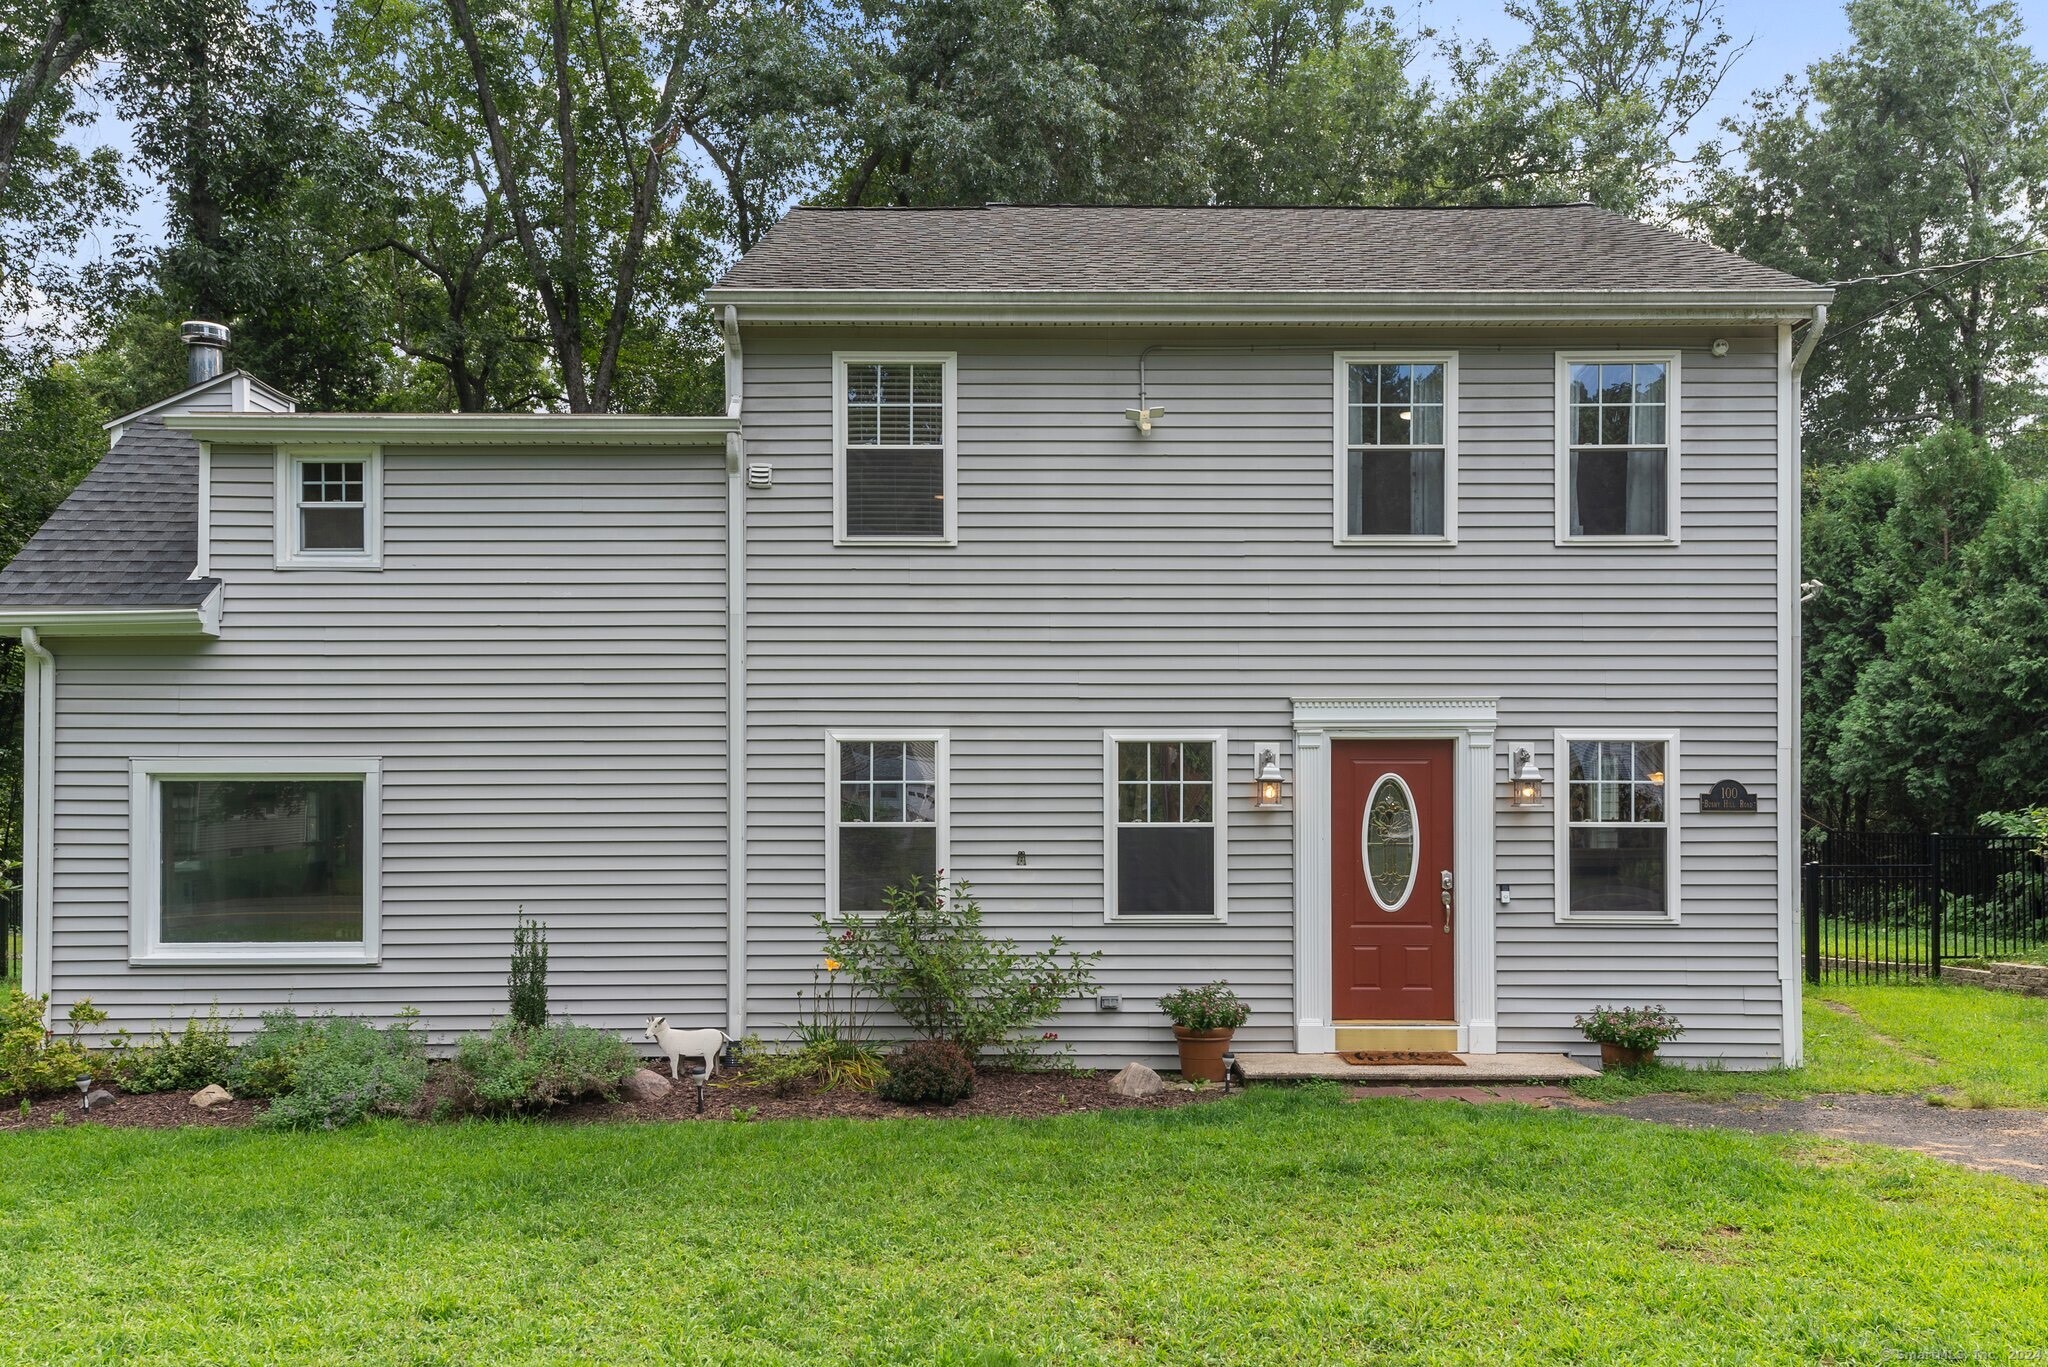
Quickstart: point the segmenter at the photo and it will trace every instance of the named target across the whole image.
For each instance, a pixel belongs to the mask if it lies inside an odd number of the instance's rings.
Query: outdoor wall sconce
[[[1278,764],[1276,751],[1268,749],[1260,752],[1255,783],[1254,804],[1259,809],[1278,809],[1284,804],[1286,783]]]
[[[1532,752],[1525,747],[1514,750],[1510,766],[1510,804],[1518,808],[1532,808],[1540,805],[1542,797],[1542,776],[1534,761]]]

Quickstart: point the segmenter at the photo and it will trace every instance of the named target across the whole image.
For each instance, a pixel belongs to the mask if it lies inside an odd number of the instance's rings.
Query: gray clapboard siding
[[[282,1003],[384,1017],[416,1004],[437,1036],[482,1027],[504,1010],[504,970],[515,906],[550,922],[555,1009],[592,1024],[635,1031],[648,1010],[693,1024],[722,1023],[725,986],[724,475],[718,459],[698,454],[395,451],[385,452],[385,568],[378,573],[280,572],[273,567],[273,458],[269,451],[216,451],[213,464],[211,570],[225,581],[224,636],[208,644],[59,643],[55,1009],[86,993],[129,1029],[172,1023],[214,1001],[248,1015]],[[371,755],[383,760],[383,960],[371,969],[132,968],[128,959],[128,764],[136,756]]]
[[[1500,1048],[1586,1049],[1570,1018],[1598,1001],[1664,1001],[1692,1026],[1673,1054],[1760,1063],[1782,1047],[1776,947],[1776,338],[1766,332],[1428,335],[1380,331],[1306,339],[1321,349],[1153,355],[1147,397],[1168,413],[1148,438],[1130,429],[1138,348],[1175,336],[753,328],[745,339],[748,458],[774,464],[775,489],[748,498],[751,1014],[763,1026],[783,1018],[816,964],[824,863],[823,735],[829,728],[947,727],[952,735],[952,873],[976,883],[992,923],[1030,943],[1054,933],[1107,952],[1098,977],[1126,1000],[1120,1016],[1073,1008],[1058,1026],[1091,1063],[1170,1054],[1155,997],[1179,984],[1225,975],[1255,1003],[1245,1047],[1289,1047],[1293,1016],[1291,816],[1251,810],[1247,790],[1255,748],[1289,745],[1291,696],[1463,693],[1499,698],[1501,742],[1535,749],[1556,794],[1552,729],[1680,729],[1684,794],[1719,776],[1739,777],[1761,798],[1759,814],[1682,822],[1683,924],[1674,927],[1555,924],[1552,816],[1499,809],[1496,868],[1516,900],[1496,915]],[[1460,352],[1458,547],[1417,551],[1331,547],[1333,352],[1406,346]],[[1681,546],[1650,551],[1555,547],[1555,350],[1683,348]],[[958,349],[959,546],[945,551],[832,548],[830,352],[908,350]],[[1177,727],[1229,730],[1230,910],[1227,925],[1103,925],[1102,730]],[[1187,336],[1211,345],[1274,343],[1275,337]],[[1735,341],[1725,359],[1706,351],[1715,333]]]

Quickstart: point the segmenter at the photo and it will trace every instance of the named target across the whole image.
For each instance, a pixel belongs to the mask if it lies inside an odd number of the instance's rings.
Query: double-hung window
[[[358,964],[376,962],[378,937],[378,763],[373,760],[322,760],[305,767],[286,761],[139,761],[132,766],[131,827],[131,958],[138,962],[246,962]]]
[[[1338,544],[1450,543],[1456,539],[1456,356],[1427,354],[1343,354],[1337,357],[1338,415],[1336,540]]]
[[[1560,426],[1558,486],[1560,543],[1672,543],[1678,541],[1678,356],[1671,355],[1560,356],[1558,361]]]
[[[1224,919],[1226,908],[1225,735],[1220,733],[1125,733],[1106,736],[1106,913],[1109,920]]]
[[[835,540],[847,545],[946,546],[955,541],[954,357],[950,354],[858,355],[842,353],[835,356]]]
[[[280,568],[376,568],[381,562],[381,461],[376,451],[338,450],[321,452],[279,451],[276,483],[277,510],[276,559]]]
[[[907,889],[913,876],[928,886],[939,879],[945,867],[948,831],[947,738],[943,732],[874,734],[834,733],[827,738],[827,774],[831,819],[828,831],[827,905],[830,913],[878,913],[886,909],[885,894],[891,889]]]
[[[1675,795],[1678,785],[1677,734],[1562,734],[1558,738],[1559,753],[1564,757],[1565,790],[1558,814],[1559,920],[1677,920],[1678,825]]]

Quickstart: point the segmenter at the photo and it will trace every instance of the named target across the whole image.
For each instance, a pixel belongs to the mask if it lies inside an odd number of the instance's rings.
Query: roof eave
[[[220,633],[222,592],[218,585],[199,605],[176,607],[102,607],[82,606],[12,607],[0,608],[0,629],[16,635],[24,627],[54,638],[98,637],[103,638],[166,637],[217,638]]]
[[[726,435],[737,430],[737,420],[726,416],[702,417],[607,415],[297,413],[186,413],[165,418],[165,425],[204,441],[227,444],[336,444],[528,447],[594,446],[657,449],[696,448],[723,450]]]
[[[858,290],[718,286],[707,294],[708,305],[736,307],[748,323],[920,321],[960,324],[1115,324],[1161,322],[1200,324],[1319,325],[1801,322],[1834,296],[1829,289],[1602,291],[1168,291]]]

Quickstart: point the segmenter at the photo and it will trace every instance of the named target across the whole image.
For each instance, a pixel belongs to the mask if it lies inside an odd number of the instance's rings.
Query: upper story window
[[[835,538],[840,544],[944,546],[955,542],[954,359],[951,354],[859,355],[835,355]]]
[[[1455,541],[1455,459],[1456,355],[1346,355],[1338,357],[1339,421],[1336,541],[1341,544],[1448,543]]]
[[[1627,736],[1560,734],[1559,751],[1565,758],[1565,795],[1559,806],[1559,920],[1675,920],[1677,907],[1677,811],[1672,796],[1677,790],[1678,737],[1672,733]]]
[[[1106,741],[1108,822],[1107,826],[1106,911],[1108,919],[1225,919],[1225,794],[1220,771],[1226,739],[1222,733],[1162,735],[1108,735]]]
[[[284,568],[375,568],[381,563],[381,462],[377,453],[358,451],[308,452],[281,451],[277,462],[277,564]]]
[[[1675,543],[1677,539],[1678,450],[1677,445],[1678,360],[1677,356],[1560,356],[1559,542]]]
[[[908,888],[912,876],[931,886],[945,868],[947,832],[946,771],[947,739],[943,732],[881,735],[838,733],[828,736],[827,759],[835,817],[828,832],[828,912],[878,913],[886,909],[886,892]]]

